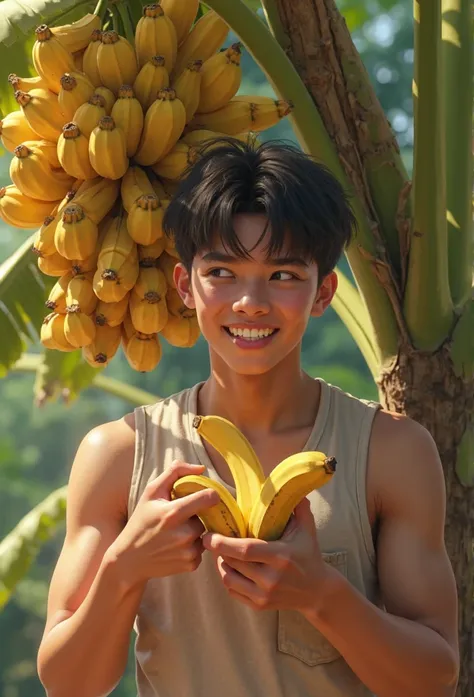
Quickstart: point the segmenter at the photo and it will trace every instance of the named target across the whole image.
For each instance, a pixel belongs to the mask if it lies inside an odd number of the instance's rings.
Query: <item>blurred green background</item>
[[[68,404],[61,402],[48,403],[40,409],[34,405],[33,394],[34,375],[12,373],[0,382],[0,540],[4,537],[32,507],[41,501],[53,490],[67,483],[70,467],[76,450],[83,436],[96,425],[122,416],[133,408],[131,404],[92,388],[85,390],[78,399]],[[411,89],[413,59],[412,0],[339,0],[338,4],[343,12],[386,113],[398,138],[408,171],[412,166],[413,124]],[[0,694],[4,697],[39,697],[45,694],[36,674],[36,655],[44,625],[48,584],[63,541],[64,528],[45,545],[26,579],[21,582],[0,616]],[[321,319],[311,321],[303,343],[303,366],[312,376],[319,376],[360,398],[377,399],[377,390],[361,355],[347,330],[330,307]],[[209,368],[206,343],[201,339],[194,348],[181,350],[164,345],[164,356],[156,371],[150,374],[139,374],[131,370],[123,355],[117,355],[104,373],[160,396],[166,396],[206,378]],[[264,76],[248,54],[243,54],[244,79],[240,93],[273,94]],[[29,234],[0,224],[0,263],[10,255]],[[113,697],[131,697],[135,693],[132,635],[128,669]],[[290,125],[283,123],[264,134],[263,139],[276,138],[295,140]],[[0,158],[0,186],[8,182],[9,154]],[[351,275],[344,259],[340,268]],[[231,35],[226,43],[237,38]]]

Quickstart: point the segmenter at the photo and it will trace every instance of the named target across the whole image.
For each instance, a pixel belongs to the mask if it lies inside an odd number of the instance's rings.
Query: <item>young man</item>
[[[51,583],[46,626],[38,657],[39,675],[49,697],[103,697],[112,691],[124,672],[132,626],[137,633],[136,652],[138,697],[333,697],[453,697],[458,675],[457,603],[455,582],[444,544],[445,486],[437,449],[428,432],[416,422],[349,395],[301,370],[300,345],[310,316],[322,316],[338,287],[334,268],[351,235],[353,219],[342,189],[328,172],[294,148],[271,142],[256,148],[231,140],[205,152],[178,190],[167,212],[166,229],[174,234],[182,262],[175,269],[176,288],[187,306],[196,310],[202,333],[209,345],[210,375],[206,381],[91,431],[83,440],[73,464],[69,483],[66,539]],[[227,465],[192,428],[193,415],[218,414],[232,421],[250,439],[267,475],[281,459],[302,449],[320,450],[336,457],[339,466],[331,481],[299,504],[280,541],[230,538],[206,533],[196,513],[216,503],[216,493],[207,491],[170,501],[170,488],[181,475],[202,472],[234,489]]]

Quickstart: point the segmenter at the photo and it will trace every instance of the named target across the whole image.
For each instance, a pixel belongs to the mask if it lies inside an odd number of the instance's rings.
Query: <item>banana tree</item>
[[[356,284],[339,272],[339,287],[333,305],[363,353],[385,407],[418,420],[433,434],[444,466],[448,499],[446,541],[458,585],[461,652],[461,675],[457,694],[466,697],[474,695],[472,610],[474,594],[473,538],[474,526],[474,334],[473,247],[470,206],[472,159],[470,144],[472,88],[471,21],[469,0],[437,0],[414,3],[415,71],[413,86],[415,137],[413,178],[407,175],[396,140],[345,23],[333,0],[207,0],[207,6],[217,12],[232,28],[266,74],[277,95],[293,103],[292,123],[301,147],[327,165],[349,192],[358,224],[357,233],[346,254]],[[25,72],[30,50],[29,30],[39,22],[62,23],[93,9],[90,3],[77,0],[31,0],[28,12],[19,8],[15,16],[9,3],[0,3],[0,51],[7,52],[0,64]],[[5,296],[0,272],[0,294],[9,324],[0,316],[9,353],[0,357],[8,370],[23,352],[26,333],[39,317],[21,292],[21,279],[33,274],[26,247],[9,262]],[[109,6],[126,27],[139,15],[142,0],[114,0]],[[0,92],[1,108],[8,106],[6,92]]]

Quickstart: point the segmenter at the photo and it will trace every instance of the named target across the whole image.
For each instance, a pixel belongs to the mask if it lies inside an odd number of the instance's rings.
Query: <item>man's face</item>
[[[198,321],[203,335],[210,345],[211,355],[215,354],[236,373],[247,375],[259,375],[271,370],[299,347],[310,316],[322,314],[332,298],[337,285],[335,274],[329,274],[318,291],[318,265],[294,257],[289,250],[283,250],[278,259],[267,259],[265,248],[271,235],[268,229],[259,246],[252,250],[250,259],[231,256],[217,237],[212,249],[199,253],[194,259],[191,280],[182,266],[174,273],[178,288],[187,305],[196,309]],[[244,247],[250,251],[263,232],[268,219],[262,214],[240,214],[234,217],[234,229]]]

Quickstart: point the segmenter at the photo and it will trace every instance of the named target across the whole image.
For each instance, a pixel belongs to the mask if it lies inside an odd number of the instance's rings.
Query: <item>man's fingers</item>
[[[203,511],[217,504],[220,500],[217,492],[211,489],[207,489],[188,495],[174,501],[173,503],[174,515],[176,523],[178,524]]]
[[[175,460],[172,465],[156,478],[147,484],[147,494],[149,499],[160,499],[171,500],[171,491],[174,484],[177,480],[183,476],[191,474],[201,474],[204,469],[204,465],[197,465],[186,463],[181,461]]]

